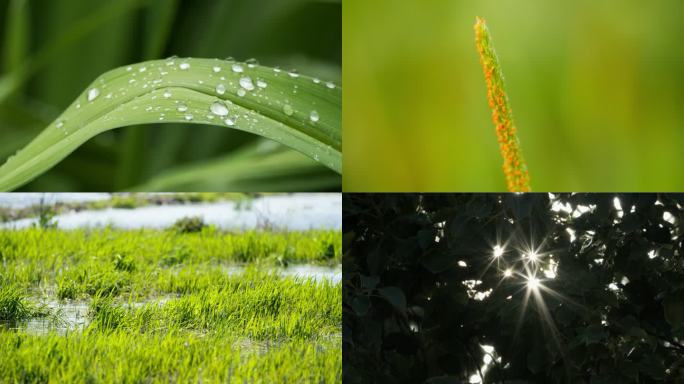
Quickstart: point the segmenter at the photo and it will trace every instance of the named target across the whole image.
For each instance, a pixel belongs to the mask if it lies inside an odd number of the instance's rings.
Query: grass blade
[[[215,125],[247,131],[279,142],[304,154],[341,174],[341,88],[335,84],[262,66],[215,59],[170,58],[165,60],[154,60],[112,70],[100,76],[67,108],[65,112],[28,145],[0,167],[0,190],[12,190],[33,179],[53,166],[93,136],[110,129],[137,124],[177,122]]]
[[[334,190],[339,183],[339,176],[301,154],[269,141],[261,141],[253,144],[246,145],[223,157],[179,166],[164,171],[142,184],[128,189],[135,191],[172,191],[217,190],[274,192],[291,192],[313,190]]]
[[[530,180],[526,164],[521,152],[519,141],[513,121],[512,112],[505,89],[503,75],[496,53],[491,42],[491,38],[484,19],[478,18],[475,25],[476,43],[487,86],[487,93],[489,105],[492,110],[492,119],[495,125],[501,153],[504,160],[503,169],[506,179],[509,192],[525,192],[530,191]]]

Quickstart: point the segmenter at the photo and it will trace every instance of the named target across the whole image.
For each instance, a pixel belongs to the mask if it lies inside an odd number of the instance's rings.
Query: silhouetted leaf
[[[394,307],[401,312],[406,312],[406,298],[403,291],[397,287],[389,286],[391,287],[384,287],[378,289],[379,294],[389,302]]]

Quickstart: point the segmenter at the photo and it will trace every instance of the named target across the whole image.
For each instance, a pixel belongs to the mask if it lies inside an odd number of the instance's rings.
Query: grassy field
[[[69,231],[34,229],[0,232],[0,324],[0,382],[318,382],[341,382],[341,286],[330,281],[288,277],[278,272],[283,266],[297,263],[336,265],[340,263],[341,235],[335,231],[227,233],[210,227],[193,233],[185,233],[177,229],[127,231],[110,229]],[[69,327],[69,318],[55,303],[62,305],[79,304],[87,306],[86,323],[80,327]],[[26,324],[41,318],[47,325],[37,328]]]

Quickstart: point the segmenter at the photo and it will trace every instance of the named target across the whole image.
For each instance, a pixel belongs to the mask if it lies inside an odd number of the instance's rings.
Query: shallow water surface
[[[62,229],[70,229],[88,227],[103,227],[109,225],[125,229],[150,228],[164,228],[170,226],[179,219],[190,216],[199,216],[208,224],[212,224],[222,229],[241,230],[267,228],[290,230],[329,229],[341,229],[342,224],[341,213],[341,193],[321,193],[319,194],[301,194],[266,196],[258,198],[246,203],[226,202],[179,205],[149,206],[132,209],[111,208],[102,210],[89,210],[67,213],[55,216],[58,227]],[[6,223],[0,227],[17,229],[29,227],[37,223],[37,218],[27,218]]]
[[[272,271],[277,273],[282,276],[288,276],[306,279],[312,279],[319,282],[327,280],[335,284],[340,283],[342,278],[342,269],[341,265],[333,267],[304,264],[297,264],[286,267],[274,267],[267,270]],[[224,267],[224,271],[230,275],[242,273],[245,269],[245,266],[241,265],[229,265]]]

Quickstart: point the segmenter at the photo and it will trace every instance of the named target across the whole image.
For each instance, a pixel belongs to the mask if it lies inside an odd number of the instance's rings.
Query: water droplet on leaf
[[[240,78],[239,82],[240,86],[246,90],[251,91],[255,89],[255,87],[253,83],[251,78],[249,76],[245,76],[245,77]]]
[[[210,109],[213,114],[220,116],[224,116],[228,115],[228,110],[224,103],[219,102],[215,102],[211,104]]]
[[[87,100],[89,101],[93,101],[95,99],[99,96],[100,92],[98,88],[91,88],[88,92],[87,96]]]

